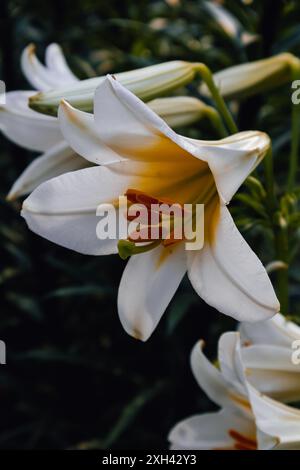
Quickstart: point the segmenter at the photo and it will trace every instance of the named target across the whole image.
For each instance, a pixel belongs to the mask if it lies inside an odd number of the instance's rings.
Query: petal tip
[[[62,117],[66,119],[72,124],[81,129],[85,131],[86,127],[82,121],[82,119],[80,119],[79,114],[76,109],[71,106],[66,100],[62,99],[59,106],[58,113],[58,118],[61,119]]]
[[[18,198],[19,194],[13,190],[11,189],[7,195],[6,194],[5,200],[8,202],[12,202],[16,200]]]
[[[36,49],[36,45],[33,43],[31,43],[25,48],[24,53],[25,54],[27,55],[29,60],[31,60],[35,57]]]

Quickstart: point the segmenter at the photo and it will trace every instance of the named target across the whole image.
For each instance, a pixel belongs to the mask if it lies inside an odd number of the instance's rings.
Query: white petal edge
[[[66,142],[61,142],[53,147],[40,157],[34,159],[27,167],[15,182],[12,187],[7,197],[7,200],[13,200],[21,196],[28,194],[38,187],[38,185],[50,179],[65,173],[85,168],[89,166],[89,164],[86,160],[79,156],[70,148]]]
[[[59,107],[58,116],[61,131],[64,137],[74,151],[86,159],[86,160],[96,164],[105,164],[124,160],[124,158],[105,145],[105,143],[100,139],[93,115],[76,109],[69,105],[66,101],[62,101]]]
[[[120,320],[126,332],[135,338],[145,341],[150,337],[175,293],[186,271],[186,258],[183,242],[170,248],[165,248],[160,246],[146,253],[132,256],[128,262],[121,279],[118,296],[118,308]]]
[[[242,132],[218,141],[203,141],[186,138],[175,133],[167,124],[139,99],[112,77],[108,77],[100,84],[95,93],[94,106],[95,118],[101,138],[107,145],[113,147],[117,137],[120,138],[125,153],[134,152],[134,147],[142,144],[149,145],[159,139],[162,135],[195,157],[208,163],[214,176],[222,203],[227,204],[240,186],[264,156],[270,145],[270,139],[266,134],[258,131],[252,131]]]
[[[207,303],[223,313],[241,321],[255,322],[271,318],[279,309],[279,304],[272,286],[264,267],[237,229],[229,212],[225,206],[220,206],[219,219],[216,228],[213,242],[206,241],[203,249],[195,254],[188,254],[188,276],[195,290]]]
[[[96,228],[100,218],[96,216],[96,208],[101,203],[114,203],[131,185],[133,169],[124,168],[122,162],[111,166],[95,166],[91,168],[70,172],[52,179],[42,184],[24,201],[21,215],[24,217],[29,227],[32,231],[45,238],[60,245],[84,254],[96,255],[117,253],[117,239],[99,240],[96,235]]]
[[[0,128],[6,137],[16,144],[30,150],[39,151],[45,151],[49,149],[54,145],[63,139],[62,135],[60,131],[57,119],[49,116],[43,115],[32,110],[28,106],[28,98],[34,93],[31,91],[16,91],[6,93],[6,104],[0,107]]]
[[[242,342],[257,344],[284,346],[290,349],[292,341],[300,339],[300,327],[294,323],[285,319],[285,317],[279,313],[270,319],[261,323],[259,328],[252,324],[247,322],[242,323],[239,327]]]
[[[79,80],[73,73],[69,67],[67,63],[61,47],[57,43],[52,43],[46,48],[45,57],[45,62],[48,69],[56,73],[60,76],[64,78],[66,83],[73,83],[79,81]]]
[[[206,357],[203,352],[204,342],[202,341],[197,342],[192,350],[191,357],[191,366],[193,374],[199,386],[213,402],[221,407],[225,406],[230,407],[235,407],[235,406],[231,398],[232,393],[231,386],[224,379],[222,374]]]
[[[224,409],[218,412],[192,416],[176,424],[170,432],[168,439],[172,445],[172,449],[201,450],[234,450],[235,443],[229,433],[232,429],[243,435],[252,438],[255,436],[255,428],[253,420],[247,418],[230,410]]]
[[[68,75],[68,76],[64,73],[58,73],[57,66],[53,69],[46,66],[41,63],[37,57],[35,51],[35,46],[31,44],[24,49],[21,58],[21,64],[22,70],[29,83],[38,90],[43,91],[50,90],[57,87],[64,86],[69,83],[73,83],[77,80],[72,76]],[[53,53],[50,49],[50,56],[53,61]],[[49,54],[48,56],[48,62],[49,60]],[[52,45],[47,47],[52,47]]]

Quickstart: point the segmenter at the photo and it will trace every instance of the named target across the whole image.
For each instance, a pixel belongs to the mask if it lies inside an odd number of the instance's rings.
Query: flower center
[[[137,186],[129,187],[124,195],[127,199],[127,212],[125,216],[128,222],[128,240],[120,240],[118,244],[119,254],[124,260],[132,255],[148,251],[160,245],[166,248],[185,240],[200,246],[199,239],[211,239],[210,226],[214,225],[214,210],[218,201],[216,185],[212,174],[207,164],[191,157],[184,162],[182,158],[175,162],[161,163],[151,162],[146,172],[137,178]]]

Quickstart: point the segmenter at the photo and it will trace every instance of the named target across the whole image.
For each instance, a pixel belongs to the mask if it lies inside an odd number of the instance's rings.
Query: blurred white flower
[[[134,202],[155,200],[159,202],[166,199],[182,205],[186,203],[205,204],[205,244],[201,251],[185,251],[183,241],[157,240],[144,246],[124,241],[119,243],[119,252],[124,257],[133,254],[126,267],[119,287],[118,308],[121,322],[128,333],[142,340],[149,339],[187,270],[194,289],[208,303],[222,312],[240,320],[258,321],[270,317],[279,310],[279,304],[264,267],[238,231],[226,206],[239,187],[265,155],[270,143],[267,135],[257,131],[243,132],[218,141],[201,141],[179,136],[160,118],[141,101],[113,78],[107,78],[97,89],[94,101],[94,116],[73,108],[65,102],[60,106],[59,119],[62,133],[73,150],[97,166],[66,174],[40,185],[24,203],[22,213],[32,231],[54,242],[84,254],[98,255],[118,252],[118,240],[99,240],[96,236],[97,217],[96,209],[100,203],[117,203],[119,196],[126,195]]]
[[[300,401],[300,366],[292,362],[293,346],[294,341],[300,340],[300,327],[294,323],[285,319],[283,315],[278,314],[271,319],[260,323],[259,328],[245,322],[240,325],[241,340],[243,345],[242,354],[244,363],[247,368],[247,377],[251,384],[267,395],[284,402]]]
[[[249,383],[241,349],[239,334],[231,332],[222,335],[219,341],[218,361],[220,369],[216,368],[205,356],[202,351],[203,342],[197,343],[192,351],[191,360],[192,370],[199,385],[213,402],[220,406],[220,411],[191,416],[175,425],[168,436],[172,449],[227,450],[269,450],[273,449],[288,450],[300,449],[300,410],[283,404],[264,395]]]
[[[203,3],[205,7],[211,16],[214,20],[225,33],[230,37],[241,41],[243,45],[247,45],[258,39],[258,36],[249,32],[245,31],[242,25],[236,17],[220,4],[214,1],[204,1]]]
[[[50,178],[65,172],[85,167],[87,163],[73,151],[64,140],[59,128],[58,122],[56,118],[35,112],[28,107],[28,100],[36,91],[13,91],[6,93],[6,104],[0,107],[0,128],[4,135],[17,144],[23,147],[34,151],[43,152],[43,155],[35,159],[25,170],[14,184],[9,193],[8,199],[14,199],[31,191],[42,182]],[[32,86],[40,90],[46,90],[60,86],[65,83],[76,83],[77,79],[70,70],[60,48],[57,44],[50,44],[46,50],[46,65],[41,64],[35,54],[35,49],[33,45],[29,45],[23,52],[21,62],[23,73]]]

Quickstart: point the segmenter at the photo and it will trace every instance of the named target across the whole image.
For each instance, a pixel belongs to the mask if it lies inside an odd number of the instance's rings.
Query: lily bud
[[[167,93],[176,88],[180,87],[193,80],[197,72],[197,68],[196,64],[182,61],[173,61],[160,64],[154,65],[131,71],[115,74],[115,78],[128,89],[144,101],[147,101]],[[104,76],[94,78],[83,80],[65,87],[46,92],[42,92],[32,96],[29,100],[29,106],[36,111],[46,114],[56,116],[61,99],[67,100],[72,106],[84,111],[93,112],[93,99],[96,88],[105,80]]]
[[[169,126],[174,128],[189,125],[203,118],[210,115],[212,108],[197,98],[185,96],[174,97],[158,98],[147,103],[147,104],[154,112],[160,116],[167,122]]]
[[[237,99],[263,92],[281,85],[293,79],[293,70],[299,64],[299,59],[289,53],[283,53],[269,58],[230,67],[214,74],[213,78],[222,96],[227,99]],[[204,82],[200,87],[199,92],[209,97],[210,93]]]

